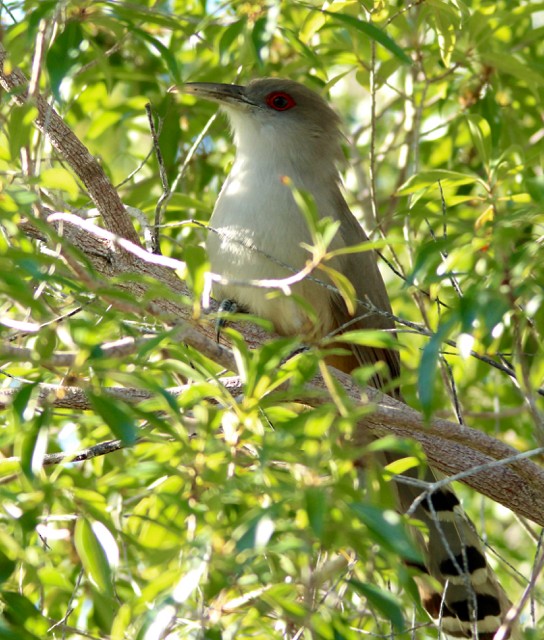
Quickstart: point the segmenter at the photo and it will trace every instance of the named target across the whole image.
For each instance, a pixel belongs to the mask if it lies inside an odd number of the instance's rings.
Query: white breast
[[[238,157],[218,199],[210,223],[213,230],[208,233],[207,248],[213,271],[230,281],[227,285],[216,286],[214,296],[218,299],[232,299],[253,314],[272,320],[278,332],[288,335],[315,334],[314,325],[301,305],[292,298],[273,290],[250,286],[249,281],[286,278],[301,270],[311,256],[300,244],[311,242],[306,222],[294,200],[290,188],[283,183],[280,174],[271,172],[270,164],[264,162],[259,165],[246,162]],[[320,335],[326,333],[332,325],[329,308],[328,290],[308,279],[293,287],[293,293],[302,297],[313,306],[319,319]],[[324,279],[323,275],[316,271],[315,277]]]

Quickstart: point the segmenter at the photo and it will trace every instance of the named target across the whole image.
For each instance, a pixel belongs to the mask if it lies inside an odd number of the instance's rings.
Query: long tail
[[[414,528],[414,535],[419,546],[424,550],[425,563],[421,575],[416,579],[422,603],[430,615],[441,627],[445,633],[455,637],[491,640],[503,622],[511,604],[508,598],[487,561],[484,550],[474,526],[462,508],[456,495],[447,487],[428,494],[421,500],[422,488],[414,483],[404,481],[401,476],[396,484],[401,511],[410,513],[425,524],[428,530],[428,538]],[[433,484],[438,479],[434,471],[428,468],[425,480]],[[515,640],[520,637],[519,628],[513,627],[510,631],[509,640]],[[440,592],[436,587],[437,582],[441,588]]]

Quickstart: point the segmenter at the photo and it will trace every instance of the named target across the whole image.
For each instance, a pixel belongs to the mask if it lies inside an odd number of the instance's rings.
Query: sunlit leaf
[[[473,142],[484,165],[488,166],[491,158],[491,130],[487,121],[482,117],[475,115],[466,116]]]
[[[380,29],[374,25],[368,22],[360,20],[347,14],[336,12],[324,11],[322,12],[330,16],[335,20],[350,26],[363,33],[383,46],[396,56],[400,60],[406,64],[412,64],[411,60],[407,54],[388,36]]]
[[[432,186],[437,187],[439,182],[444,182],[449,185],[454,186],[477,183],[483,184],[481,180],[478,176],[473,176],[463,173],[439,169],[441,170],[425,171],[421,172],[411,177],[399,188],[398,193],[401,195],[407,195]]]
[[[1,598],[4,604],[3,613],[3,617],[14,626],[18,624],[22,632],[21,636],[22,640],[28,640],[38,638],[42,638],[48,633],[49,624],[47,620],[38,610],[35,605],[25,596],[16,592],[2,591]],[[9,638],[9,626],[4,637]],[[1,630],[0,626],[0,638],[2,638]],[[40,634],[36,637],[34,633]]]
[[[73,175],[67,170],[61,167],[57,167],[55,168],[46,169],[40,173],[40,183],[44,188],[65,191],[71,199],[75,199],[79,192],[79,187]]]
[[[105,552],[97,538],[89,522],[81,516],[76,522],[74,534],[74,542],[79,558],[80,558],[86,574],[92,585],[103,593],[112,596],[112,578],[110,566]]]

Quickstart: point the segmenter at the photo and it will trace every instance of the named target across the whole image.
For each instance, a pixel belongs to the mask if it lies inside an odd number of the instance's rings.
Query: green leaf
[[[372,606],[374,607],[389,619],[394,627],[398,632],[403,633],[405,626],[403,611],[398,601],[392,593],[380,589],[376,586],[371,584],[361,582],[352,578],[349,582],[358,592],[364,595]]]
[[[14,571],[16,567],[16,562],[7,556],[1,548],[0,551],[0,582],[2,583],[6,581]]]
[[[404,473],[409,470],[417,467],[422,463],[417,457],[413,456],[409,456],[400,458],[389,463],[385,468],[388,472],[394,475],[404,474]]]
[[[236,368],[243,382],[247,384],[251,360],[251,353],[245,340],[241,334],[233,329],[227,328],[225,331],[231,341],[233,354],[236,362]]]
[[[356,254],[383,248],[388,247],[395,243],[394,240],[387,240],[382,239],[373,241],[368,240],[357,244],[347,246],[327,252],[329,256],[338,256]]]
[[[432,186],[437,186],[438,182],[444,182],[451,186],[458,186],[467,184],[480,183],[485,187],[485,185],[479,177],[475,175],[470,175],[454,171],[445,170],[437,169],[439,170],[423,171],[411,176],[399,189],[397,193],[400,195],[407,195]]]
[[[356,294],[354,286],[348,277],[335,269],[321,265],[321,269],[326,273],[334,285],[338,290],[346,306],[348,313],[352,316],[354,316],[356,311]]]
[[[254,48],[255,54],[260,67],[263,63],[263,49],[266,50],[274,31],[275,25],[275,11],[264,12],[263,16],[256,20],[250,30],[250,38]]]
[[[173,209],[179,209],[184,211],[187,209],[195,209],[199,211],[205,211],[209,212],[210,207],[199,199],[186,194],[176,192],[172,194],[169,200],[168,206],[169,212]],[[192,225],[188,221],[187,226]],[[194,224],[192,226],[197,227]]]
[[[46,453],[47,437],[47,431],[46,426],[50,419],[50,411],[49,407],[45,407],[42,412],[35,415],[32,420],[28,420],[26,425],[24,434],[21,443],[21,467],[26,476],[31,479],[37,474],[42,467],[43,457]]]
[[[76,522],[74,534],[74,542],[76,550],[81,561],[86,574],[94,588],[98,589],[102,593],[113,598],[112,578],[111,571],[106,554],[102,546],[98,540],[89,522],[81,516]]]
[[[247,24],[246,18],[241,20],[238,20],[227,26],[222,30],[222,34],[218,45],[218,49],[221,54],[221,57],[226,57],[232,47],[234,42],[237,40]]]
[[[337,21],[352,27],[363,33],[383,46],[396,56],[403,63],[411,65],[412,61],[406,53],[388,36],[380,29],[371,23],[363,21],[346,14],[339,13],[323,10],[322,13],[330,16]]]
[[[22,105],[12,109],[9,118],[7,130],[9,133],[9,148],[12,161],[19,163],[20,161],[21,150],[30,144],[31,136],[34,130],[34,122],[38,114],[37,108],[29,101]]]
[[[189,245],[184,248],[183,259],[186,263],[187,275],[187,283],[193,293],[193,298],[195,306],[200,301],[201,295],[204,288],[205,280],[205,275],[209,270],[210,266],[207,257],[207,253],[203,247],[194,245]]]
[[[322,489],[318,487],[308,487],[305,491],[306,510],[310,526],[317,538],[321,538],[324,529],[325,515],[327,508],[326,495]]]
[[[529,88],[544,87],[544,75],[535,70],[533,70],[526,60],[520,59],[511,52],[507,55],[503,52],[493,52],[489,51],[481,53],[482,62],[491,66],[504,73],[510,74],[516,78],[525,82]]]
[[[544,176],[538,175],[533,177],[526,177],[525,180],[526,187],[530,195],[533,200],[541,205],[544,205]]]
[[[176,58],[168,48],[157,38],[131,23],[130,28],[131,32],[138,34],[142,39],[150,43],[155,48],[162,58],[171,74],[173,80],[175,84],[179,84],[182,82],[180,73]]]
[[[263,549],[268,543],[275,530],[275,524],[270,510],[263,510],[245,526],[241,527],[242,534],[237,541],[236,547],[238,551],[243,551],[249,549]]]
[[[449,19],[457,24],[459,23],[462,17],[461,13],[461,9],[460,2],[456,5],[445,0],[426,0],[426,4],[432,7],[435,12],[439,12],[444,15],[447,15]]]
[[[24,424],[29,417],[26,413],[28,405],[32,396],[33,391],[38,387],[38,383],[30,383],[22,386],[15,395],[11,404],[12,409],[19,424]]]
[[[436,374],[440,352],[445,338],[451,328],[455,323],[455,319],[451,319],[440,326],[438,330],[428,341],[424,348],[418,369],[418,395],[424,416],[428,419],[432,413],[435,388]]]
[[[348,331],[334,338],[338,341],[364,346],[389,349],[398,349],[400,346],[395,336],[388,332],[377,330],[362,330]]]
[[[286,186],[290,188],[294,199],[305,220],[314,242],[318,233],[320,218],[314,197],[306,191],[298,189],[294,184],[290,177],[284,175],[283,181]]]
[[[303,619],[306,615],[306,611],[299,601],[299,596],[297,588],[294,584],[279,584],[274,586],[262,594],[261,599],[268,603],[274,607],[279,607],[281,611],[285,612],[296,619]]]
[[[0,619],[0,640],[41,640],[35,635],[30,633],[18,626],[16,629],[10,628],[7,626],[7,622]]]
[[[465,116],[466,118],[473,143],[483,164],[488,167],[490,162],[492,150],[491,145],[492,145],[491,130],[487,121],[482,117],[475,114]]]
[[[8,458],[6,459],[0,459],[0,478],[5,478],[14,474],[18,473],[20,470],[20,464],[17,458]]]
[[[53,13],[58,9],[58,4],[57,0],[41,0],[39,3],[35,3],[32,11],[28,16],[28,44],[31,45],[35,43],[36,34],[39,28],[40,21],[54,19]]]
[[[47,637],[50,624],[46,618],[42,616],[33,603],[25,596],[15,592],[9,591],[2,591],[1,598],[4,603],[3,615],[10,624],[22,631],[21,638],[25,640],[28,638],[35,638],[35,636],[29,632],[37,632],[39,638]],[[11,636],[7,635],[4,637],[8,638]]]
[[[140,620],[140,627],[135,635],[130,635],[137,640],[153,640],[167,637],[168,631],[175,619],[177,606],[173,598],[168,597],[161,601],[154,603],[154,606],[148,609],[143,615]]]
[[[322,12],[312,11],[307,14],[303,23],[300,29],[299,36],[302,41],[306,44],[311,44],[311,39],[323,26],[326,22],[326,19]]]
[[[48,50],[46,58],[46,67],[50,77],[52,93],[57,101],[61,102],[60,89],[61,83],[75,65],[79,65],[80,53],[80,46],[84,39],[83,33],[80,23],[76,21],[72,21],[65,24],[64,30],[58,35],[53,44]]]
[[[87,140],[95,140],[109,131],[122,120],[122,113],[119,111],[100,111],[94,115],[94,116],[87,132]]]
[[[40,185],[48,189],[65,191],[71,199],[76,199],[79,193],[79,187],[77,182],[71,172],[61,167],[56,167],[43,170],[40,174]]]
[[[113,399],[104,395],[99,395],[95,393],[89,392],[89,399],[93,408],[102,418],[111,429],[117,438],[121,439],[125,444],[132,445],[136,442],[138,430],[133,416],[125,405],[119,400]]]
[[[438,45],[440,48],[440,54],[445,67],[449,68],[451,61],[451,57],[455,48],[456,37],[455,26],[451,17],[440,9],[437,9],[434,14],[436,32],[438,37]]]
[[[354,511],[361,522],[372,532],[373,536],[383,547],[392,551],[408,561],[420,563],[422,562],[421,554],[408,535],[405,528],[402,523],[399,515],[392,511],[383,511],[382,509],[361,503],[354,503],[349,506]]]

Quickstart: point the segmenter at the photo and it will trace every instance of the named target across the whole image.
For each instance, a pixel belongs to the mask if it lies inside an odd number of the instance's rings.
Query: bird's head
[[[273,158],[284,157],[298,164],[307,162],[314,167],[326,157],[331,165],[341,158],[339,119],[335,112],[318,93],[295,81],[275,78],[255,79],[245,86],[214,83],[187,83],[180,90],[186,93],[219,103],[228,116],[234,130],[235,142],[239,151],[251,157],[267,153]]]

